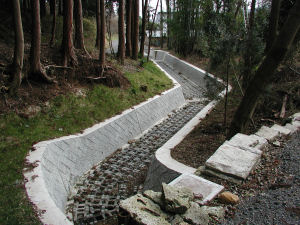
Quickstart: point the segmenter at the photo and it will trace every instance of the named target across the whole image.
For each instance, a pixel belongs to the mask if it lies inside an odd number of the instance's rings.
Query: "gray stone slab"
[[[262,137],[268,140],[269,141],[273,141],[280,135],[279,131],[277,131],[265,126],[262,126],[259,131],[256,132],[255,135]]]
[[[261,155],[262,153],[262,151],[256,148],[248,147],[250,146],[245,146],[235,142],[229,141],[225,141],[224,144],[227,144],[232,146],[237,147],[246,151],[248,151],[255,154]]]
[[[254,148],[261,149],[267,145],[268,143],[268,142],[265,138],[257,136],[258,135],[247,135],[239,133],[238,133],[229,140],[230,144],[234,146],[241,146]]]
[[[232,146],[227,144],[223,144],[223,145],[219,147],[215,153],[206,161],[205,166],[211,169],[243,179],[246,179],[249,174],[259,160],[260,159],[260,155],[249,152],[237,147]]]
[[[211,200],[221,192],[224,188],[223,186],[217,184],[205,179],[195,175],[191,174],[183,174],[177,178],[170,183],[168,184],[173,185],[179,186],[181,187],[185,187],[189,189],[193,192],[195,196],[203,196],[203,198],[201,199],[195,199],[195,201],[201,204],[204,204]]]
[[[289,123],[285,125],[284,128],[288,129],[293,133],[297,132],[299,129],[297,125],[298,124],[291,124]]]
[[[291,132],[292,131],[284,127],[277,124],[275,124],[270,128],[277,131],[281,134],[284,135],[289,135]]]

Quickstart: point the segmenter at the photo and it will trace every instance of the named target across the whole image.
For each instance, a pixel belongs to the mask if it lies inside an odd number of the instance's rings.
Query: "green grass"
[[[16,224],[39,224],[29,203],[26,199],[25,191],[22,184],[23,180],[22,171],[24,159],[33,143],[78,132],[92,125],[121,112],[126,109],[143,101],[150,97],[160,93],[168,88],[172,87],[172,83],[153,63],[149,62],[144,64],[144,70],[132,74],[126,73],[127,78],[131,81],[132,86],[126,90],[98,85],[87,91],[86,97],[77,97],[72,94],[65,96],[59,96],[52,100],[49,107],[43,109],[41,113],[30,119],[24,119],[13,113],[6,115],[0,117],[0,203],[0,225],[7,224],[11,225]],[[144,92],[139,89],[142,84],[148,86],[148,91]]]

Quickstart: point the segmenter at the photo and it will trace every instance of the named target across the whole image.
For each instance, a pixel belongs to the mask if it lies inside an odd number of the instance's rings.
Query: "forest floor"
[[[205,117],[184,140],[171,151],[172,157],[185,164],[195,168],[204,165],[205,162],[225,140],[226,134],[238,105],[242,98],[242,93],[239,87],[235,76],[232,75],[237,72],[231,69],[229,72],[229,83],[233,86],[233,90],[228,94],[227,111],[225,121],[225,98],[221,99],[212,112]],[[269,126],[275,123],[283,125],[289,121],[288,117],[294,113],[300,111],[300,74],[283,65],[280,68],[272,84],[264,94],[263,98],[261,98],[251,122],[247,128],[245,133],[250,134],[254,133],[263,125]],[[226,69],[221,67],[217,69],[211,70],[206,59],[202,59],[194,55],[183,59],[225,80]],[[284,100],[283,101],[285,94],[287,98],[285,109],[285,114],[283,118],[279,117]],[[300,61],[298,57],[298,64],[294,64],[296,70],[300,71]]]

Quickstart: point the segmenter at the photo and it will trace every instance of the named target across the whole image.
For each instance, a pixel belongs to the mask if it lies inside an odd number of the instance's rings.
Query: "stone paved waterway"
[[[130,142],[126,148],[117,150],[115,153],[94,167],[80,179],[74,188],[74,193],[67,205],[67,213],[71,214],[75,224],[95,224],[99,221],[105,220],[119,213],[119,201],[137,193],[142,189],[149,165],[155,152],[159,148],[165,143],[190,120],[205,106],[206,101],[203,97],[205,93],[205,86],[198,85],[188,80],[184,74],[174,71],[166,65],[159,63],[163,68],[182,85],[185,98],[188,100],[194,99],[195,101],[188,101],[185,106],[173,112],[164,120],[150,129],[138,139]]]

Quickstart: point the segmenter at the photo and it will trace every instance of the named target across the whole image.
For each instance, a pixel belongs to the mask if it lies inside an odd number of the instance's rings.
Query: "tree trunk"
[[[105,15],[105,5],[104,0],[100,0],[100,5],[101,27],[100,44],[100,50],[99,54],[100,66],[102,70],[103,71],[105,63],[105,36],[106,32]]]
[[[140,54],[142,58],[144,55],[144,49],[146,34],[146,26],[147,18],[146,20],[147,15],[148,5],[148,0],[145,0],[145,3],[143,8],[142,25],[141,39],[140,50]]]
[[[74,4],[75,24],[75,44],[74,42],[75,48],[83,50],[87,55],[87,52],[85,48],[84,42],[83,29],[83,25],[82,8],[82,4],[81,0],[74,0]]]
[[[269,28],[269,32],[268,39],[266,45],[266,51],[267,53],[270,49],[277,35],[278,25],[279,16],[280,10],[281,0],[272,0],[271,13],[270,12]]]
[[[131,36],[132,36],[131,32],[131,28],[132,20],[131,22],[132,14],[132,0],[126,0],[126,56],[131,57],[132,47]]]
[[[14,52],[13,67],[14,71],[12,76],[13,80],[10,86],[9,92],[11,96],[12,95],[16,94],[19,87],[21,83],[24,53],[24,37],[23,32],[21,15],[20,2],[19,0],[14,0],[12,1],[13,9],[14,24],[15,42]]]
[[[274,42],[270,50],[260,66],[257,71],[254,77],[250,83],[240,104],[234,116],[227,138],[229,139],[237,133],[244,131],[247,125],[249,120],[252,116],[256,107],[257,102],[260,96],[263,92],[266,87],[271,83],[274,73],[290,48],[296,35],[299,30],[300,26],[300,1],[296,1],[295,5],[293,7],[289,13],[289,15],[280,33]]]
[[[120,61],[122,65],[124,64],[125,52],[125,41],[124,24],[124,0],[119,0],[119,19],[118,24],[119,22],[118,31],[119,39],[118,52],[118,56]]]
[[[166,0],[167,10],[167,45],[168,49],[171,49],[170,36],[170,22],[171,18],[170,7],[170,0]]]
[[[36,80],[40,80],[48,82],[52,82],[52,79],[48,77],[42,67],[40,62],[41,42],[41,35],[40,14],[40,9],[39,0],[32,0],[32,33],[31,38],[30,59],[30,67],[29,78]]]
[[[51,0],[49,1],[50,9],[50,14],[53,15],[54,15],[56,6],[56,0]]]
[[[59,0],[59,4],[58,2],[59,9],[58,7],[59,10],[58,11],[59,15],[63,15],[63,0]]]
[[[163,36],[163,12],[162,1],[160,1],[160,25],[161,39],[160,43],[161,47],[162,50],[163,48],[163,39],[164,41]]]
[[[252,0],[251,7],[250,15],[249,20],[248,35],[247,40],[247,44],[246,51],[244,57],[244,64],[243,81],[242,86],[245,91],[252,77],[252,53],[253,55],[252,51],[253,37],[252,38],[253,32],[253,28],[255,17],[255,8],[256,0]]]
[[[55,40],[56,23],[56,0],[51,0],[50,3],[50,8],[52,8],[52,17],[53,15],[52,24],[51,35],[50,46],[54,46]]]
[[[96,48],[98,48],[99,50],[100,46],[100,42],[101,30],[101,26],[100,11],[100,0],[96,0],[96,25],[97,29],[96,33],[97,31],[96,36],[96,45],[95,43]]]
[[[45,17],[46,13],[46,0],[40,0],[40,16],[41,18]]]
[[[134,19],[133,24],[133,35],[132,52],[132,58],[135,60],[139,59],[138,58],[138,53],[139,35],[139,0],[135,0],[133,9],[134,9],[133,15]]]
[[[74,48],[72,40],[72,34],[73,14],[73,1],[71,0],[63,0],[63,35],[61,49],[62,49],[63,61],[63,66],[68,66],[69,62],[72,65],[76,65],[77,63],[76,57],[74,52]]]

